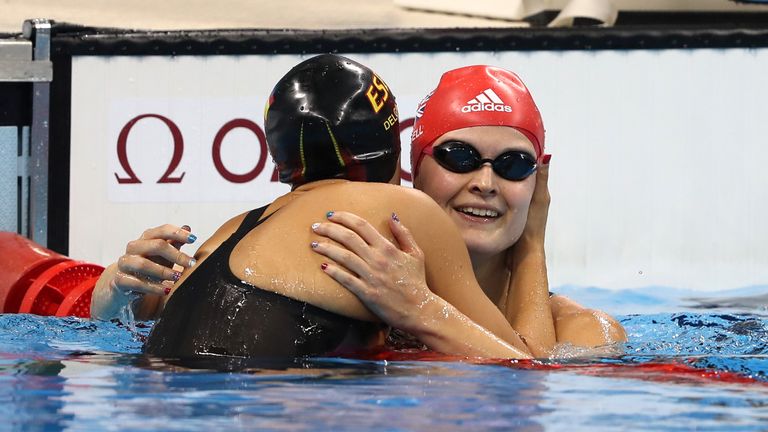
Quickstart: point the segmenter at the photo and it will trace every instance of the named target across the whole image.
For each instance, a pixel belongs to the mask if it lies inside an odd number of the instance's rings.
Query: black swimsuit
[[[380,328],[378,324],[356,320],[324,310],[307,303],[255,287],[242,281],[233,274],[229,266],[231,252],[241,239],[268,218],[260,219],[268,206],[250,212],[235,233],[220,245],[182,284],[170,299],[144,345],[144,351],[151,355],[168,358],[194,358],[202,356],[271,357],[296,357],[325,355],[336,351],[351,332],[370,335]]]

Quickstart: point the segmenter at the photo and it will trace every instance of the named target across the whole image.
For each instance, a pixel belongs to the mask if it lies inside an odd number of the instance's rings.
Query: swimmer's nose
[[[471,177],[468,185],[473,193],[479,193],[485,195],[492,195],[497,193],[497,178],[489,162],[486,162],[478,169],[470,173]]]

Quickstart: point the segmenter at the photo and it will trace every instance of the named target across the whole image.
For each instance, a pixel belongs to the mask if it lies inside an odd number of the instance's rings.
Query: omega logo
[[[211,149],[211,155],[214,167],[220,176],[231,183],[246,183],[253,180],[264,172],[268,152],[265,134],[262,128],[254,122],[247,119],[238,118],[229,121],[221,126],[213,139]],[[185,171],[177,172],[184,155],[185,146],[182,132],[176,123],[168,117],[153,113],[139,114],[127,122],[122,128],[118,136],[116,148],[118,161],[126,176],[121,177],[118,173],[114,173],[116,179],[119,184],[139,184],[144,182],[135,173],[128,157],[127,146],[128,138],[133,127],[139,122],[150,117],[162,121],[169,131],[172,138],[173,153],[165,171],[155,183],[181,183],[186,175]],[[256,165],[248,172],[241,174],[235,173],[226,167],[221,155],[221,150],[223,142],[228,133],[237,128],[243,128],[252,132],[257,139],[259,156]],[[412,127],[414,122],[413,117],[400,122],[400,132]],[[277,169],[273,167],[270,182],[278,182]],[[411,175],[407,170],[402,170],[402,180],[411,181]]]

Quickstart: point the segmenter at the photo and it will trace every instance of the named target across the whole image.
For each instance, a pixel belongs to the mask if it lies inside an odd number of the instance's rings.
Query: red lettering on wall
[[[223,178],[233,183],[246,183],[255,179],[262,173],[265,167],[268,153],[265,134],[261,127],[252,121],[240,118],[232,120],[224,124],[219,130],[214,138],[211,151],[214,167]],[[164,174],[158,179],[157,183],[181,183],[185,172],[177,176],[171,176],[181,163],[184,150],[184,142],[182,134],[177,125],[170,119],[158,114],[141,114],[130,120],[120,131],[117,142],[117,154],[119,162],[127,177],[120,177],[118,173],[114,173],[118,183],[123,184],[133,184],[142,183],[133,170],[127,157],[127,141],[131,130],[136,123],[146,118],[154,118],[163,122],[172,134],[174,150],[171,160]],[[237,128],[244,128],[250,130],[256,137],[259,143],[259,157],[255,167],[246,173],[242,174],[233,173],[225,167],[221,154],[221,149],[223,141],[227,134]],[[409,118],[399,122],[401,134],[408,129],[413,127],[415,119]],[[411,172],[401,168],[401,178],[406,181],[412,181]],[[277,167],[274,167],[271,174],[270,182],[279,182]]]
[[[178,166],[182,158],[183,152],[183,138],[181,132],[174,122],[167,118],[158,114],[142,114],[130,120],[122,129],[119,134],[117,142],[117,152],[119,163],[127,175],[127,178],[122,178],[116,173],[114,173],[119,184],[129,184],[142,183],[140,179],[137,177],[129,163],[127,153],[127,141],[130,131],[137,122],[145,118],[155,118],[161,120],[169,129],[172,135],[174,149],[172,158],[166,171],[156,183],[180,183],[185,174],[183,173],[177,177],[170,176]]]
[[[250,120],[244,119],[236,119],[226,123],[218,132],[214,139],[212,150],[212,155],[215,168],[224,179],[234,183],[245,183],[254,179],[262,172],[266,162],[267,150],[265,134],[259,126]],[[259,160],[254,169],[244,174],[234,174],[225,167],[221,158],[221,148],[224,137],[234,128],[245,128],[253,132],[256,136],[259,142],[260,148]]]

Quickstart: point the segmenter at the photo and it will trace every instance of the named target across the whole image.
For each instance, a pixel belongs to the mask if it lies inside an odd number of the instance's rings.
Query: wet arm
[[[520,239],[509,251],[509,266],[512,274],[505,304],[500,305],[507,319],[526,341],[536,357],[548,357],[552,352],[556,344],[556,331],[549,300],[549,290],[544,243],[546,224],[550,199],[548,188],[548,176],[549,166],[547,162],[540,166],[536,176],[536,186],[529,210],[526,226]]]
[[[400,328],[412,334],[431,349],[444,353],[474,357],[497,358],[513,358],[522,359],[531,357],[530,353],[521,342],[518,348],[503,340],[470,319],[449,303],[432,292],[420,306],[419,314],[413,316],[408,320],[400,320]]]

